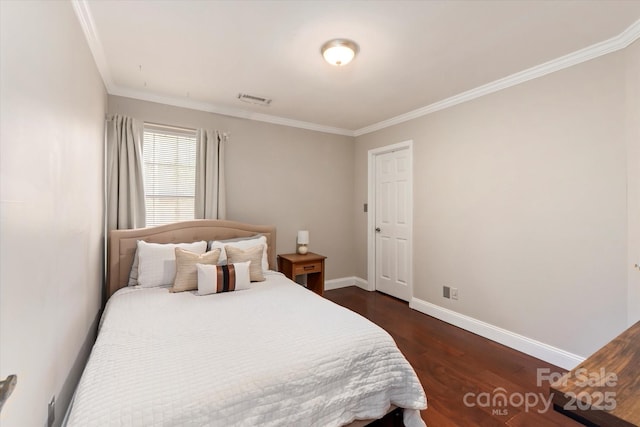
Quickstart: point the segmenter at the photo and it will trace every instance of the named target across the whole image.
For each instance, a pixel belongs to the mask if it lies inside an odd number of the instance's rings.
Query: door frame
[[[413,207],[413,139],[369,150],[368,151],[368,193],[367,226],[368,252],[367,259],[367,289],[370,291],[376,291],[376,284],[375,227],[375,215],[377,203],[375,187],[376,181],[376,156],[399,150],[407,149],[409,158],[409,191],[408,202],[409,206],[408,211],[409,244],[408,267],[408,278],[410,294],[410,301],[413,297]]]

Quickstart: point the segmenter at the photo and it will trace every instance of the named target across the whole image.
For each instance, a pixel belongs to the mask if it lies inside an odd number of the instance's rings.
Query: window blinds
[[[144,129],[143,155],[145,176],[146,226],[165,224],[178,221],[194,219],[195,178],[196,158],[196,132],[194,131],[145,124]]]

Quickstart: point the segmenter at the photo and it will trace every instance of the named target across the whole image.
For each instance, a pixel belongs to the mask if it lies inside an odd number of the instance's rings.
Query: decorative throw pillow
[[[199,295],[204,295],[246,289],[250,288],[250,267],[251,261],[228,264],[223,266],[199,264],[196,264],[197,272],[197,287]]]
[[[235,247],[229,245],[225,246],[225,249],[227,256],[228,263],[236,263],[240,262],[251,261],[250,268],[250,281],[264,281],[265,279],[262,267],[262,257],[265,244],[251,247],[245,250]]]
[[[171,292],[180,292],[194,290],[198,289],[198,276],[196,264],[202,264],[213,265],[217,264],[221,251],[218,249],[201,254],[188,251],[178,247],[175,248],[176,270],[176,275]]]
[[[142,241],[138,241],[137,251],[139,259],[138,278],[138,284],[143,287],[152,287],[164,285],[171,285],[174,281],[176,272],[175,265],[175,248],[178,247],[200,254],[206,252],[207,242],[203,241],[191,243],[171,244],[165,244],[149,243]]]
[[[265,235],[256,235],[247,238],[223,240],[221,241],[213,241],[209,242],[209,246],[210,250],[217,248],[221,248],[222,252],[219,260],[218,265],[222,265],[232,261],[227,261],[226,249],[225,248],[229,246],[245,250],[258,245],[264,245],[261,261],[261,265],[263,272],[269,271],[269,266],[267,248],[267,240]]]

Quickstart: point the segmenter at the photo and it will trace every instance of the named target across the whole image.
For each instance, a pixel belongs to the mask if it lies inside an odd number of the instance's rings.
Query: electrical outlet
[[[450,298],[450,287],[446,286],[443,286],[443,297],[446,298]]]
[[[52,427],[54,423],[55,419],[55,395],[54,395],[48,405],[48,414],[47,425],[48,427]]]
[[[456,300],[458,300],[458,289],[456,288],[451,288],[451,299]]]

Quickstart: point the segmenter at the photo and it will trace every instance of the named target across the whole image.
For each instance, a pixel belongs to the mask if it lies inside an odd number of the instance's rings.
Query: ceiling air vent
[[[265,106],[269,106],[269,105],[272,101],[272,99],[262,97],[243,93],[239,93],[237,98],[244,102],[260,105]]]

